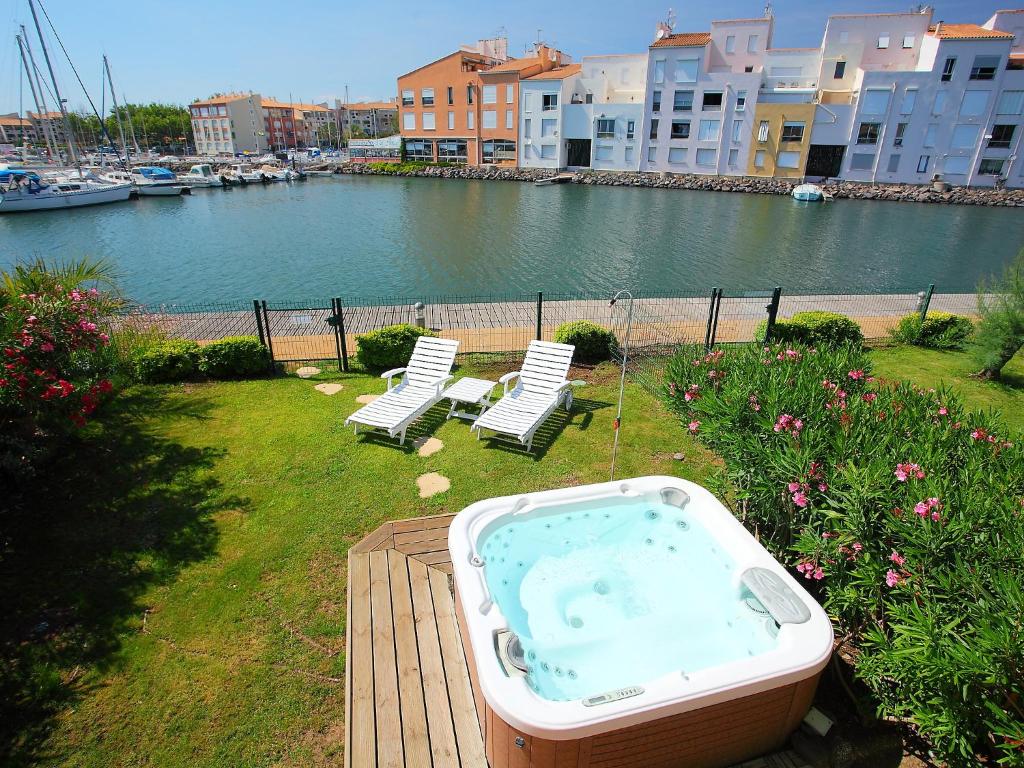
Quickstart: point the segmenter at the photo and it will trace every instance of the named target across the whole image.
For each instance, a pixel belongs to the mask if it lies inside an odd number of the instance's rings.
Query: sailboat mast
[[[130,111],[128,108],[128,103],[126,97],[122,93],[122,103],[124,104],[126,117],[129,129],[129,134],[132,140],[133,146],[137,156],[141,155],[141,149],[137,141]]]
[[[81,173],[80,163],[73,146],[72,129],[64,101],[60,93],[58,85],[38,18],[34,0],[27,0],[41,45],[44,57],[52,83],[54,92],[65,128],[69,157]]]
[[[18,44],[22,62],[28,81],[31,93],[36,110],[36,114],[40,116],[40,124],[43,129],[44,138],[46,142],[51,158],[55,157],[55,149],[51,141],[50,133],[48,129],[48,122],[41,108],[39,99],[28,61],[26,57],[25,46],[21,35],[16,35],[16,39]],[[24,33],[24,26],[22,30]]]
[[[29,79],[30,85],[34,84],[33,91],[34,98],[38,91],[37,106],[37,113],[47,143],[47,147],[52,161],[59,162],[59,143],[48,116],[48,107],[37,67],[25,27],[21,25],[21,39],[19,43],[24,46],[22,53],[24,62],[26,53],[28,62],[26,66],[30,68]]]
[[[128,156],[128,148],[127,144],[119,107],[110,71],[109,64],[107,57],[103,55],[103,63],[109,85],[117,123],[122,146],[124,150],[126,161]]]

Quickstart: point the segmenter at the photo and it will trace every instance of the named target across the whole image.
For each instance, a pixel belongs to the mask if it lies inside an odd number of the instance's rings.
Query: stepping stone
[[[437,438],[424,436],[414,440],[413,444],[418,450],[418,455],[422,457],[428,457],[441,450],[444,446],[443,442]]]
[[[364,394],[357,397],[356,401],[361,404],[367,404],[372,402],[377,399],[379,395],[368,394]]]
[[[320,383],[314,387],[316,390],[321,392],[326,395],[333,395],[342,390],[343,388],[342,384],[332,383]]]
[[[296,375],[302,378],[306,379],[321,373],[321,369],[313,366],[305,366],[298,369],[297,368]]]
[[[417,482],[420,498],[427,498],[432,496],[449,490],[451,484],[449,479],[437,473],[432,472],[422,475],[417,478]]]

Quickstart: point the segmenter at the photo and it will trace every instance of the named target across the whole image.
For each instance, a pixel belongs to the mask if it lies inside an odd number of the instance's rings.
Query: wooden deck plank
[[[395,548],[402,545],[427,541],[440,542],[447,546],[448,526],[438,527],[398,533],[394,535],[394,544]]]
[[[413,556],[415,559],[428,565],[433,565],[451,563],[451,556],[449,550],[445,549],[426,553],[418,553]]]
[[[374,709],[377,729],[377,765],[381,768],[404,768],[399,688],[398,684],[388,554],[380,550],[369,553],[372,617],[373,621],[372,644],[374,679],[374,699],[365,705]]]
[[[457,768],[459,764],[459,754],[455,736],[446,678],[439,641],[437,622],[426,564],[409,558],[408,566],[413,605],[417,628],[417,638],[431,751],[434,768]]]
[[[349,551],[355,553],[363,553],[382,548],[391,548],[389,547],[381,547],[380,545],[387,542],[392,537],[392,523],[385,523],[372,532],[351,547]]]
[[[449,588],[447,575],[433,568],[428,568],[428,576],[433,597],[438,633],[453,721],[462,765],[468,768],[486,768],[481,731],[455,612],[453,597]]]
[[[402,554],[394,550],[387,550],[389,565],[395,638],[395,642],[402,722],[402,730],[406,764],[410,768],[431,766],[431,757],[415,623],[409,580],[408,561]]]
[[[371,609],[369,559],[367,555],[357,553],[349,557],[349,607],[348,640],[346,663],[350,670],[346,714],[348,721],[346,751],[346,763],[352,768],[375,765],[375,749],[376,735],[373,703],[374,698]]]
[[[392,528],[394,533],[400,533],[438,528],[447,529],[455,515],[451,514],[433,516],[408,519],[392,522]]]
[[[421,541],[395,545],[395,549],[405,554],[410,555],[432,552],[447,551],[447,539],[433,539],[431,540]]]

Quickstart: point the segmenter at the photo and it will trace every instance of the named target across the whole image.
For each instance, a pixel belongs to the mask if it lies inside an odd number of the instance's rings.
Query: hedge
[[[554,342],[575,345],[574,361],[589,364],[593,364],[608,360],[612,357],[613,350],[617,342],[612,332],[592,322],[585,320],[576,320],[559,325],[554,335]]]
[[[225,337],[202,347],[199,365],[200,372],[214,379],[230,379],[250,377],[268,372],[270,363],[268,351],[260,342],[258,338],[251,336]]]
[[[188,340],[164,340],[140,349],[134,360],[134,371],[136,378],[145,383],[163,383],[183,381],[194,375],[198,369],[202,350],[196,342]]]
[[[372,371],[380,371],[404,366],[408,361],[417,340],[421,336],[438,336],[432,331],[407,324],[400,324],[386,327],[356,337],[357,348],[356,359],[361,365]]]
[[[967,317],[945,312],[928,312],[923,323],[918,313],[904,316],[890,334],[893,339],[902,343],[941,350],[961,349],[974,332],[973,322]]]
[[[787,320],[783,319],[777,320],[773,330],[772,342],[792,342],[806,344],[812,346],[834,346],[849,343],[861,343],[864,338],[859,325],[853,320],[841,314],[824,311],[806,311],[797,313]],[[759,323],[755,332],[755,341],[764,342],[768,321],[764,320]]]

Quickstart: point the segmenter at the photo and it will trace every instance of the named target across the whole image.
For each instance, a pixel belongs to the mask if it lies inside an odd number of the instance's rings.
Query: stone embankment
[[[576,184],[753,193],[758,194],[789,195],[798,182],[779,179],[747,177],[603,171],[581,171],[573,174],[571,181]],[[821,185],[835,199],[860,199],[1005,207],[1024,207],[1024,190],[956,187],[937,192],[933,187],[899,184],[876,184],[836,181]],[[386,175],[529,182],[552,176],[556,173],[549,169],[504,168],[492,166],[428,166],[423,168],[407,169]],[[362,164],[345,163],[337,168],[337,172],[349,174],[384,175],[386,174]]]

